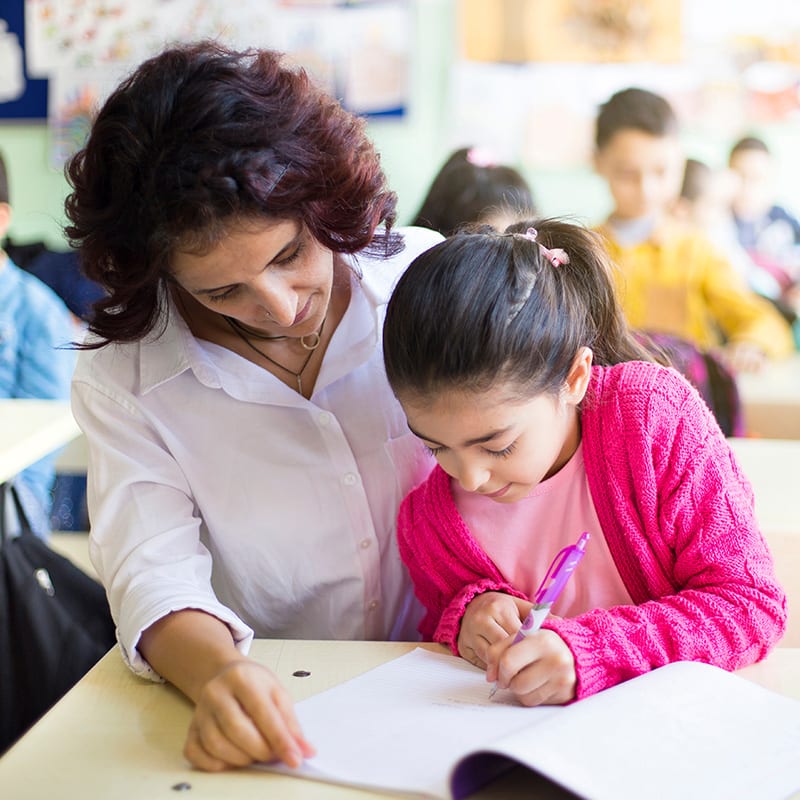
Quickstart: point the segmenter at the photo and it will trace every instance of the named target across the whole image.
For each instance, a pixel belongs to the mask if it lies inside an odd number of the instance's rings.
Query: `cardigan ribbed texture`
[[[583,449],[590,492],[614,562],[635,605],[593,610],[573,618],[549,618],[542,627],[557,631],[573,653],[577,675],[576,698],[584,697],[667,663],[682,660],[703,661],[732,671],[763,658],[781,637],[786,625],[786,597],[775,576],[771,555],[755,519],[753,492],[713,417],[695,390],[676,371],[638,361],[607,367],[593,367],[589,388],[581,410]],[[426,613],[419,627],[424,638],[448,644],[455,654],[461,619],[469,602],[481,592],[498,591],[525,597],[510,585],[471,535],[453,502],[448,476],[438,465],[426,481],[405,498],[397,522],[399,547]]]

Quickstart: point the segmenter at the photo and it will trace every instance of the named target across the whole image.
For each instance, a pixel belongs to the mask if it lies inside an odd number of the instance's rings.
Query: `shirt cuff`
[[[167,603],[142,605],[128,620],[123,619],[117,626],[117,637],[124,662],[138,676],[152,681],[163,682],[163,677],[153,669],[140,653],[138,646],[142,633],[157,621],[174,612],[191,609],[208,613],[227,625],[233,638],[235,647],[244,655],[248,653],[254,637],[254,631],[229,609],[212,598],[198,601],[197,596],[182,600],[173,598]]]

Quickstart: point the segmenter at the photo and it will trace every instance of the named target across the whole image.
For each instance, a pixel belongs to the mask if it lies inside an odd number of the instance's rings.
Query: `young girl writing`
[[[513,225],[504,233],[465,233],[446,240],[416,258],[401,278],[389,303],[384,329],[384,356],[388,378],[406,413],[410,428],[435,455],[439,466],[402,502],[398,526],[399,548],[426,612],[419,629],[425,638],[448,644],[454,652],[487,669],[487,680],[509,689],[526,705],[563,703],[591,694],[674,660],[699,660],[733,670],[763,658],[784,632],[786,616],[784,593],[776,581],[770,554],[756,522],[752,492],[709,409],[678,372],[655,364],[631,337],[614,293],[610,264],[597,237],[585,228],[557,221]],[[585,556],[540,631],[511,646],[512,639],[553,556],[586,530],[591,534]]]

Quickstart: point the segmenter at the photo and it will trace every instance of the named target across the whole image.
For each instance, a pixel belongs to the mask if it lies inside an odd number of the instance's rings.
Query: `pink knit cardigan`
[[[573,618],[549,619],[543,627],[556,631],[573,651],[577,676],[576,698],[584,697],[662,665],[679,660],[704,661],[732,671],[763,658],[783,634],[786,622],[786,598],[775,577],[771,555],[755,520],[753,494],[715,420],[694,389],[673,370],[637,361],[606,368],[595,366],[581,416],[584,457],[590,490],[609,549],[634,605],[595,610]],[[453,502],[449,477],[437,466],[428,478],[403,501],[398,519],[399,550],[427,612],[419,627],[424,639],[447,643],[456,654],[460,621],[469,602],[481,592],[498,591],[525,597],[507,582],[471,535]]]

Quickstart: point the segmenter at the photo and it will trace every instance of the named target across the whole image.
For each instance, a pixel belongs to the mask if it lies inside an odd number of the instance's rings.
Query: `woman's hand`
[[[460,656],[478,667],[485,669],[488,662],[487,656],[490,646],[507,639],[519,630],[521,623],[532,607],[531,602],[500,592],[486,592],[476,596],[466,607],[461,623],[457,644]]]
[[[304,738],[294,713],[289,695],[268,668],[242,655],[236,648],[228,626],[215,617],[195,609],[183,609],[160,619],[143,632],[139,645],[142,655],[159,674],[183,692],[196,705],[184,747],[184,755],[195,767],[209,771],[245,766],[257,761],[282,761],[293,768],[299,766],[304,758],[314,755],[314,749]]]
[[[528,706],[563,704],[575,699],[576,677],[574,658],[566,643],[556,632],[545,629],[530,634],[512,646],[513,639],[509,637],[492,645],[487,652],[487,682],[497,682],[499,688],[511,690],[523,705]]]
[[[258,761],[282,761],[291,767],[298,767],[305,757],[314,756],[314,749],[304,738],[287,693],[269,669],[247,658],[228,665],[205,685],[199,694],[184,748],[184,755],[195,767],[209,771],[218,771],[233,767],[242,767]]]

